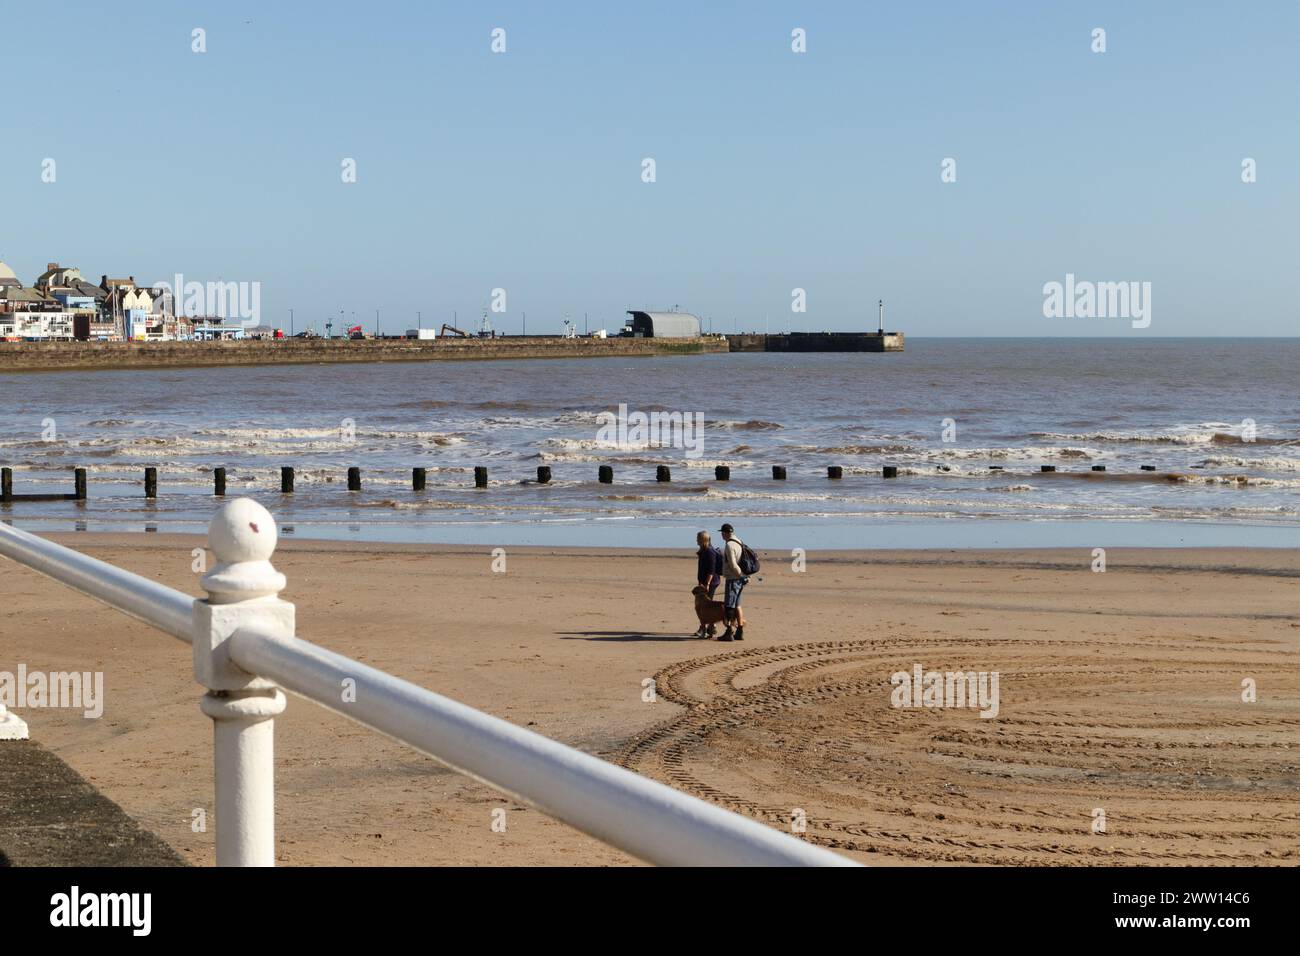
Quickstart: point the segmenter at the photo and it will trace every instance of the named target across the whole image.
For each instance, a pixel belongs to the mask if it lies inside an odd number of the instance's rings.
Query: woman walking
[[[705,530],[697,533],[697,584],[707,590],[708,597],[712,600],[719,584],[723,565],[723,556],[719,550],[711,546],[711,536]],[[715,624],[706,625],[702,624],[693,636],[697,638],[713,638],[716,633]]]

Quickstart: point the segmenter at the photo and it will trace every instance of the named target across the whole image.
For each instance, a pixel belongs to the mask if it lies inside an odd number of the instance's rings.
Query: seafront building
[[[693,338],[701,335],[701,321],[693,314],[674,311],[668,312],[629,310],[628,314],[632,317],[627,320],[622,334],[633,337],[660,338]]]
[[[192,323],[185,316],[176,316],[172,295],[168,292],[138,286],[133,277],[113,278],[103,275],[98,285],[85,279],[79,269],[51,262],[31,287],[24,287],[11,268],[0,260],[0,340],[11,341],[51,340],[56,341],[171,341],[192,339]]]
[[[60,302],[38,289],[24,287],[13,271],[0,260],[0,340],[48,339],[73,339],[74,313]]]
[[[246,330],[241,324],[233,324],[218,316],[203,316],[191,318],[192,328],[191,336],[194,340],[203,341],[223,341],[242,340],[246,337],[246,333],[254,330]]]
[[[268,340],[284,339],[284,330],[270,326],[247,327],[240,321],[212,315],[178,315],[174,294],[163,282],[154,287],[139,286],[133,276],[113,277],[103,274],[98,284],[86,279],[78,268],[50,261],[31,287],[25,287],[10,267],[0,260],[0,342],[57,341],[126,342]],[[619,337],[669,339],[694,339],[702,336],[702,322],[696,315],[674,309],[667,311],[631,310]],[[347,329],[347,338],[371,338],[358,324]],[[578,338],[577,327],[565,318],[564,338]],[[468,333],[444,324],[442,333],[470,337]],[[407,338],[427,338],[422,328],[408,331]],[[478,337],[496,337],[485,325]],[[608,333],[602,329],[591,336],[604,339]],[[315,333],[304,332],[300,337],[310,337]],[[210,298],[206,309],[214,310]]]

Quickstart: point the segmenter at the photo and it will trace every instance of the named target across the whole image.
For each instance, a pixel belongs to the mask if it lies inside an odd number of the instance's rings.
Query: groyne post
[[[347,491],[361,491],[361,475],[360,468],[356,466],[348,467],[347,476]]]
[[[600,465],[598,471],[598,482],[605,484],[611,484],[613,481],[613,470],[612,466],[606,465]]]
[[[550,483],[552,476],[551,468],[548,466],[537,466],[537,482],[540,484],[545,484]]]
[[[485,466],[476,466],[474,469],[474,479],[476,488],[488,488],[488,468]]]
[[[786,480],[787,476],[787,470],[785,466],[780,466],[774,465],[772,468],[772,476],[773,480]]]
[[[145,497],[152,499],[157,497],[157,467],[150,466],[145,468],[144,484],[145,492]]]
[[[226,493],[226,467],[216,467],[214,470],[214,496],[223,497]]]
[[[656,471],[656,482],[671,482],[671,474],[669,466],[663,465],[658,465]]]
[[[295,477],[294,472],[294,468],[290,466],[282,466],[281,471],[281,483],[280,490],[282,494],[289,494],[294,492],[294,483]]]
[[[883,466],[882,471],[882,477],[888,479],[897,478],[898,474],[897,466]]]
[[[4,467],[0,469],[0,499],[9,500],[12,496],[12,467]]]
[[[85,501],[87,497],[87,470],[84,468],[74,468],[74,499],[80,501]]]
[[[426,487],[426,481],[427,475],[426,468],[422,467],[415,467],[412,471],[412,491],[424,491]]]
[[[827,473],[828,480],[840,480],[843,476],[843,470],[841,466],[828,466]]]
[[[720,481],[729,481],[730,477],[730,466],[720,465],[715,467],[715,480]]]

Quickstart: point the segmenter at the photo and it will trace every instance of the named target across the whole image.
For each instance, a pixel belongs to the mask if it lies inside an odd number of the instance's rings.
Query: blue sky
[[[29,284],[50,260],[81,267],[83,274],[261,282],[263,321],[302,328],[343,312],[391,331],[452,318],[471,325],[498,286],[508,293],[502,330],[557,331],[565,314],[616,329],[626,308],[680,307],[711,319],[715,330],[874,328],[877,298],[886,299],[888,324],[914,335],[1300,335],[1296,229],[1300,219],[1300,5],[1292,3],[482,3],[3,3],[5,148],[0,151],[0,256]],[[1152,326],[1139,332],[1122,319],[1044,319],[1042,286],[1069,273],[1086,280],[1152,282]],[[492,28],[506,29],[506,53],[490,52]],[[792,289],[806,289],[807,313],[791,313]],[[793,28],[807,30],[807,53],[791,52]],[[1258,182],[1240,181],[1244,157],[1256,159]],[[342,159],[356,159],[357,183],[341,182]],[[955,158],[957,182],[940,182],[940,163]],[[191,52],[193,28],[206,30],[207,53]],[[644,157],[655,159],[657,182],[641,182]],[[1095,27],[1106,29],[1106,53],[1090,50]],[[56,182],[40,181],[44,158],[56,160]]]

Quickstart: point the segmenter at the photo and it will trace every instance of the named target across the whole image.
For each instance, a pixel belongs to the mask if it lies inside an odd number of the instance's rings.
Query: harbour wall
[[[771,334],[747,333],[727,336],[730,352],[891,352],[904,350],[904,332],[818,332]]]
[[[185,342],[40,342],[0,343],[0,372],[112,369],[137,369],[331,363],[460,360],[592,358],[728,352],[727,340],[718,335],[687,339],[523,337],[463,338],[449,336],[431,340],[399,339],[359,340],[327,339]]]

